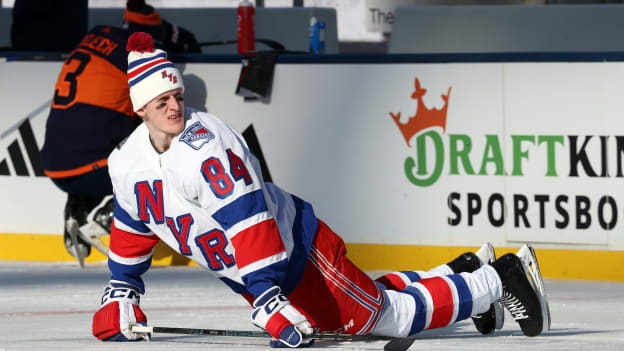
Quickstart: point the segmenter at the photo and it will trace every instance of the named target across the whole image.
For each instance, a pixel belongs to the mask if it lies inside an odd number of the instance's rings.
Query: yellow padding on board
[[[347,243],[348,257],[362,269],[367,271],[376,270],[394,271],[399,270],[427,270],[450,261],[465,251],[475,251],[479,247],[463,247],[365,244]],[[547,278],[624,281],[624,251],[567,250],[559,249],[545,249],[535,248],[538,257],[543,276]],[[57,262],[68,261],[77,262],[67,252],[61,235],[23,234],[8,234],[0,233],[0,260],[23,261],[38,261]],[[177,253],[160,241],[154,251],[153,265],[197,265],[187,258]],[[106,262],[106,257],[93,248],[92,253],[85,261],[89,263]],[[496,255],[500,256],[508,252],[516,252],[518,247],[513,248],[496,248]]]
[[[67,251],[64,245],[62,235],[22,234],[10,234],[0,233],[0,260],[58,262],[69,261],[78,262]],[[153,258],[152,265],[185,265],[194,264],[187,258],[177,253],[160,241],[156,247]],[[91,253],[84,261],[88,263],[105,262],[108,258],[93,247]],[[108,238],[103,238],[106,242]]]
[[[476,251],[478,247],[415,246],[407,245],[353,244],[346,244],[349,258],[362,269],[367,271],[372,270],[427,270],[448,262],[467,251]],[[624,251],[604,251],[549,249],[535,248],[543,277],[550,278],[619,281],[624,281]],[[497,257],[509,252],[515,253],[520,247],[514,248],[495,248]]]

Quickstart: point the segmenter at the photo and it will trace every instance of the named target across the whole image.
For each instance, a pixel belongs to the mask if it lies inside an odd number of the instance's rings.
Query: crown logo
[[[410,139],[421,130],[431,127],[438,126],[445,130],[448,103],[451,90],[451,87],[449,87],[447,94],[441,96],[445,103],[441,109],[428,109],[423,102],[422,98],[428,90],[421,88],[418,78],[415,78],[415,90],[410,97],[417,100],[417,111],[415,115],[410,117],[406,123],[401,123],[400,120],[401,112],[395,114],[391,112],[389,113],[391,117],[397,125],[406,140],[407,145],[411,147],[410,143]]]

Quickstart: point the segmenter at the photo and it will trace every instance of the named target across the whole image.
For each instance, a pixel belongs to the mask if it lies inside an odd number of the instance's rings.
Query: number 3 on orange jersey
[[[60,93],[60,88],[57,82],[57,87],[56,87],[53,101],[54,105],[65,106],[73,102],[76,97],[77,87],[78,83],[77,78],[84,70],[86,66],[90,61],[92,57],[88,54],[80,51],[75,51],[66,61],[63,70],[65,72],[63,82],[68,82],[69,84],[68,94],[65,96]],[[69,71],[70,64],[73,60],[80,62],[73,72]]]

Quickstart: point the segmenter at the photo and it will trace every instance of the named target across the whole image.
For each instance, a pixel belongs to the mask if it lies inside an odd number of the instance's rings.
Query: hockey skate
[[[483,334],[491,334],[495,329],[498,330],[502,329],[504,322],[504,310],[501,302],[497,301],[490,305],[490,310],[472,317],[473,322],[478,331]],[[479,259],[481,266],[492,263],[496,260],[495,252],[493,247],[489,242],[482,245],[482,246],[476,253],[476,255]]]
[[[114,206],[114,201],[112,195],[102,197],[98,197],[68,194],[68,198],[65,208],[65,219],[64,242],[68,252],[77,259],[81,267],[84,267],[84,259],[90,255],[92,246],[105,255],[108,255],[108,248],[102,237],[109,235],[112,221]]]
[[[80,238],[79,232],[79,228],[81,224],[85,219],[88,206],[88,201],[81,197],[73,194],[68,194],[68,198],[64,210],[64,217],[65,221],[64,230],[64,237],[63,241],[68,253],[78,260],[81,267],[84,267],[84,259],[91,253],[91,248],[89,244]]]
[[[91,248],[89,244],[80,239],[79,232],[79,224],[77,220],[73,217],[67,218],[65,223],[64,238],[64,244],[67,250],[73,257],[77,259],[81,267],[84,267],[84,259],[91,253]]]
[[[520,249],[516,255],[522,260],[531,277],[530,282],[532,283],[533,287],[538,293],[537,295],[544,312],[544,324],[546,327],[545,331],[550,330],[551,322],[549,305],[543,282],[537,258],[533,248],[530,244],[526,244]]]
[[[81,239],[90,245],[94,247],[104,255],[108,256],[108,247],[102,238],[110,236],[114,207],[115,207],[113,195],[107,196],[90,212],[84,225],[80,226],[78,233]]]
[[[505,307],[519,324],[524,336],[536,336],[550,328],[550,313],[536,256],[530,245],[524,245],[516,255],[510,253],[503,256],[491,264],[500,276],[503,288],[503,295],[500,300]]]

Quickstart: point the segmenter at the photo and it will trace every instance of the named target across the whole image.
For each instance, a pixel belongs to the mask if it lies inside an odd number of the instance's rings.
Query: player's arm
[[[142,339],[146,336],[130,332],[131,326],[135,324],[147,324],[147,318],[139,307],[140,296],[145,290],[143,281],[141,277],[150,267],[154,248],[159,239],[142,222],[132,219],[116,200],[113,224],[111,230],[108,266],[113,276],[105,289],[100,308],[95,314],[93,320],[93,335],[101,340],[110,341],[132,341]]]
[[[200,168],[201,180],[198,185],[199,199],[224,230],[227,237],[234,247],[234,258],[241,277],[247,289],[254,297],[254,311],[251,318],[255,325],[266,330],[274,337],[291,347],[298,347],[303,339],[301,332],[308,334],[312,332],[310,323],[288,300],[281,292],[281,286],[285,280],[288,262],[288,255],[276,221],[269,209],[269,199],[265,198],[264,183],[257,161],[246,146],[239,135],[232,131],[231,138],[219,143],[215,142],[209,155],[204,157]]]

